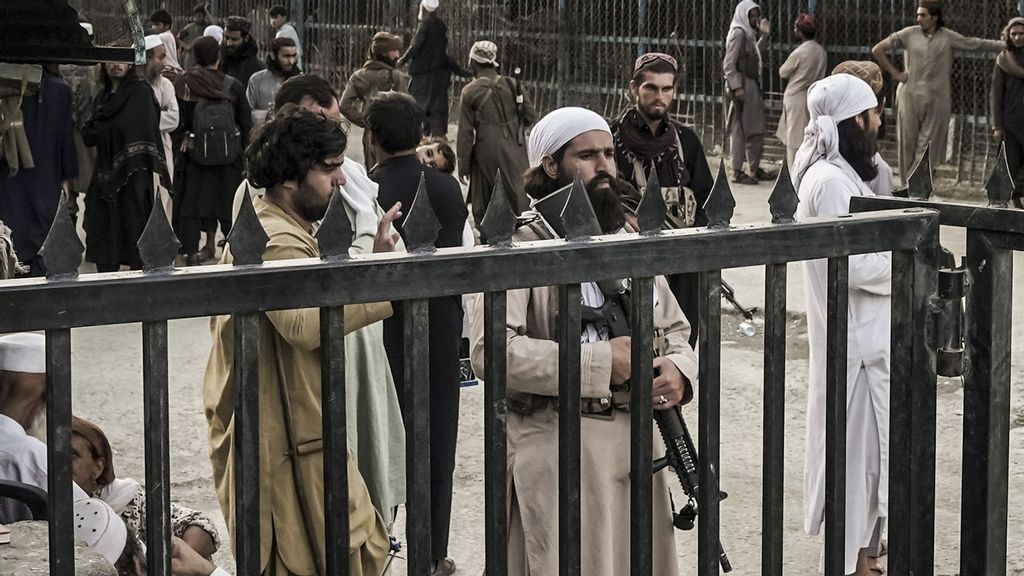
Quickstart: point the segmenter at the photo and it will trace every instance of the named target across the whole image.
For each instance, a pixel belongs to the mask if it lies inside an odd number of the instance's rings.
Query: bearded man
[[[558,527],[558,345],[555,333],[555,286],[508,291],[507,306],[509,498],[509,575],[519,576],[558,573]],[[630,338],[609,338],[589,323],[579,327],[582,340],[581,503],[582,525],[586,527],[581,537],[582,573],[595,576],[630,574],[629,502],[630,498],[630,422],[628,401],[621,401],[619,389],[630,378]],[[526,191],[536,203],[579,177],[584,183],[604,234],[622,232],[626,222],[618,191],[626,185],[618,179],[612,133],[603,117],[582,108],[561,108],[550,113],[538,122],[530,135],[529,160],[531,167],[524,177]],[[661,373],[653,382],[654,409],[666,411],[691,400],[697,377],[697,359],[687,340],[691,329],[662,276],[655,279],[654,312],[657,352],[653,367]],[[660,470],[653,478],[653,574],[675,574],[679,572],[668,487],[670,475]],[[529,222],[516,231],[516,242],[555,238],[562,223],[551,223],[535,213],[526,213]],[[473,301],[472,358],[477,373],[483,369],[483,301],[478,297]],[[597,284],[589,281],[581,286],[585,306],[599,307],[606,299]],[[655,457],[665,451],[651,428]]]
[[[288,442],[282,397],[290,398],[294,442],[309,447],[322,438],[320,331],[319,309],[269,311],[261,317],[259,330],[260,430],[260,492],[264,497],[260,512],[260,564],[263,575],[315,574],[324,563],[325,550],[322,538],[308,539],[305,527],[307,521],[317,536],[325,533],[322,448],[297,455]],[[315,223],[324,217],[334,189],[347,183],[341,170],[347,139],[339,123],[291,105],[254,132],[253,143],[246,151],[247,173],[254,185],[265,189],[264,195],[253,200],[257,217],[270,238],[263,256],[266,261],[320,257],[319,248],[313,233]],[[235,501],[234,419],[236,384],[233,378],[234,325],[229,315],[211,319],[213,343],[204,379],[203,390],[215,484],[233,545],[235,530]],[[349,506],[347,511],[350,529],[350,574],[381,575],[389,544],[383,520],[374,508],[353,454],[348,455]],[[349,333],[389,316],[392,310],[387,302],[345,306],[345,333]],[[383,217],[374,240],[374,252],[393,251],[395,240],[388,228],[400,210],[396,207]],[[225,251],[222,264],[234,261],[230,251]],[[299,458],[297,473],[288,462],[292,457]],[[299,499],[305,497],[305,513]]]
[[[248,19],[240,16],[231,16],[227,20],[223,35],[222,46],[221,71],[239,81],[245,89],[252,75],[265,68],[265,64],[258,59],[259,46],[250,33],[251,23]]]
[[[708,225],[703,209],[714,183],[701,141],[695,132],[669,116],[669,110],[675,97],[678,68],[675,58],[663,53],[649,53],[637,58],[629,88],[637,105],[612,125],[616,152],[615,159],[620,178],[640,190],[644,190],[651,167],[655,168],[668,209],[666,224],[669,229]],[[687,317],[696,318],[698,313],[697,274],[680,274],[667,277],[672,292]],[[635,211],[640,199],[639,192],[622,195],[622,201],[629,212]],[[690,336],[690,346],[696,346],[697,330],[694,326]]]
[[[296,44],[291,38],[285,37],[274,38],[270,45],[270,50],[266,57],[266,69],[254,73],[250,78],[247,86],[246,97],[252,112],[253,125],[258,126],[264,122],[273,104],[275,94],[283,83],[290,78],[302,73],[297,62],[298,54]]]
[[[888,505],[889,388],[891,285],[891,253],[887,252],[849,256],[849,316],[859,321],[850,323],[847,368],[847,405],[845,573],[866,576],[885,574],[877,559],[882,551],[881,537]],[[873,159],[877,148],[876,137],[880,122],[876,96],[867,83],[849,74],[836,74],[813,84],[808,93],[810,120],[792,172],[799,192],[798,218],[847,215],[852,196],[874,196],[867,184],[879,173]],[[821,259],[804,263],[810,353],[804,488],[804,528],[809,535],[818,535],[823,524],[825,509],[826,345],[828,297],[827,260]]]
[[[883,79],[880,67],[872,61],[849,61],[842,62],[834,68],[831,74],[848,74],[859,78],[868,84],[879,100],[878,108],[880,120],[876,141],[884,140],[885,126],[885,98],[878,98],[883,87]],[[894,186],[893,170],[880,154],[876,152],[874,158],[874,162],[879,174],[867,184],[876,196],[893,196]]]
[[[898,161],[901,178],[906,182],[912,169],[922,157],[926,148],[931,145],[931,161],[935,164],[944,162],[949,121],[952,112],[951,77],[954,50],[995,52],[1004,49],[1006,45],[1002,41],[963,36],[945,27],[942,0],[919,0],[916,16],[918,25],[908,27],[893,33],[872,48],[872,53],[881,65],[899,85],[896,93]],[[888,53],[903,48],[904,70],[900,71],[893,64]]]

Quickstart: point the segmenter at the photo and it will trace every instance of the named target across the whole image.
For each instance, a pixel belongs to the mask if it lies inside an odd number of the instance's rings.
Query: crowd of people
[[[680,64],[668,53],[644,53],[628,69],[632,108],[610,121],[584,108],[565,106],[540,117],[523,83],[502,73],[497,45],[483,38],[472,45],[465,68],[447,53],[447,32],[436,0],[421,0],[417,30],[407,50],[401,37],[385,30],[372,36],[363,65],[340,92],[319,76],[303,73],[301,42],[282,6],[268,12],[277,35],[261,61],[249,20],[232,15],[221,30],[202,3],[176,37],[170,15],[159,9],[150,19],[145,65],[103,64],[97,71],[75,67],[44,71],[22,108],[29,149],[5,148],[0,171],[0,216],[14,232],[0,228],[0,246],[15,244],[18,258],[0,255],[1,272],[46,273],[38,251],[55,212],[84,193],[87,256],[101,272],[143,266],[135,244],[155,203],[164,205],[182,247],[182,265],[216,260],[218,231],[225,237],[248,194],[268,238],[264,260],[320,257],[315,232],[335,190],[340,190],[354,231],[352,254],[405,250],[404,219],[422,179],[440,225],[437,248],[468,246],[487,239],[480,225],[493,190],[501,190],[519,215],[518,242],[564,236],[561,223],[542,216],[536,205],[579,177],[604,234],[635,232],[637,205],[654,172],[667,206],[666,228],[707,226],[704,208],[714,183],[702,142],[692,128],[671,117]],[[916,25],[896,32],[873,48],[877,61],[845,61],[829,72],[813,14],[801,14],[792,25],[796,46],[779,71],[788,84],[778,131],[800,199],[798,217],[846,215],[851,197],[893,194],[894,173],[877,152],[883,112],[883,70],[897,80],[899,167],[903,179],[929,146],[941,151],[949,115],[950,63],[954,49],[997,51],[992,94],[995,136],[1005,142],[1014,176],[1024,163],[1024,18],[1011,19],[1001,41],[965,38],[945,27],[939,0],[920,0]],[[260,320],[260,566],[265,574],[317,574],[325,558],[319,310],[267,311]],[[398,507],[406,502],[403,304],[399,301],[345,306],[350,573],[380,575],[384,569]],[[537,287],[508,293],[509,573],[552,574],[558,570],[557,473],[558,346],[553,288]],[[850,257],[850,315],[870,319],[851,327],[849,352],[845,573],[883,575],[888,488],[890,254],[878,253]],[[629,574],[629,411],[630,341],[584,321],[581,332],[583,574]],[[431,572],[443,576],[457,571],[448,543],[459,416],[459,361],[465,345],[478,372],[483,372],[483,302],[479,296],[445,296],[429,300]],[[725,115],[730,134],[731,180],[752,186],[777,177],[762,165],[766,127],[761,80],[770,25],[755,0],[741,0],[729,25],[723,66]],[[81,536],[127,575],[142,572],[145,498],[138,481],[115,477],[111,444],[97,425],[77,416],[72,424],[76,505],[104,511],[103,538]],[[0,477],[46,488],[46,447],[30,433],[43,413],[46,383],[43,335],[0,335]],[[692,399],[697,385],[696,326],[700,303],[694,274],[655,279],[654,410],[677,410]],[[211,319],[212,346],[202,386],[214,483],[231,541],[235,539],[234,323],[228,315]],[[826,281],[825,261],[805,264],[810,360],[804,494],[804,529],[816,535],[824,524]],[[210,574],[221,537],[205,514],[173,505],[175,574]],[[657,473],[653,488],[655,574],[679,572],[668,472]],[[448,96],[452,75],[473,77],[462,90],[454,149],[448,138]],[[583,305],[599,309],[613,295],[606,283],[587,282],[582,285]],[[365,165],[351,159],[343,119],[361,128]],[[904,49],[903,71],[888,56],[892,49]],[[231,250],[221,250],[220,263],[232,263]]]

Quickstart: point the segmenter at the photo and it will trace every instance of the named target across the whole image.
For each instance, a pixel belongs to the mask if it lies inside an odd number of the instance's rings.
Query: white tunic
[[[0,480],[14,481],[34,486],[43,490],[48,490],[47,476],[47,447],[41,440],[27,434],[21,424],[6,415],[0,414]],[[88,497],[77,485],[73,483],[74,500],[77,501]]]
[[[890,315],[891,301],[891,254],[887,252],[849,256],[849,284],[847,398],[846,550],[846,574],[855,573],[858,551],[868,545],[877,520],[887,516],[888,482]],[[804,278],[807,289],[807,311],[810,354],[804,488],[805,530],[812,535],[819,533],[824,519],[825,474],[827,259],[805,262]],[[823,159],[812,164],[800,182],[798,218],[848,214],[850,197],[873,194],[865,184],[851,179],[851,171]]]

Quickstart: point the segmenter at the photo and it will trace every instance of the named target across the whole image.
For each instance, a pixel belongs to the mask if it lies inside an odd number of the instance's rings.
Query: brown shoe
[[[746,173],[742,171],[734,171],[731,179],[733,183],[739,184],[750,185],[756,185],[760,182]]]

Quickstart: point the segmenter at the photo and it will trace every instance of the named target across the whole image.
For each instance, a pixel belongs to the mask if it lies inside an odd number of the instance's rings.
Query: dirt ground
[[[758,334],[750,338],[738,334],[739,315],[724,302],[720,483],[730,497],[722,503],[722,541],[737,575],[760,574],[761,481],[762,477],[762,326],[759,314]],[[74,412],[98,422],[106,431],[116,453],[117,474],[144,480],[141,347],[141,332],[139,324],[74,330]],[[212,483],[200,389],[210,343],[207,318],[170,322],[170,395],[172,500],[207,512],[224,529]],[[785,562],[787,575],[816,574],[822,540],[806,536],[802,530],[802,484],[807,362],[806,332],[800,264],[790,266],[789,321],[786,399]],[[484,552],[482,387],[476,385],[462,390],[459,441],[450,552],[463,575],[483,572]],[[938,387],[938,452],[935,574],[949,576],[958,572],[961,438],[963,393],[961,381],[942,379]],[[1014,362],[1010,463],[1009,574],[1024,575],[1024,381],[1018,359]],[[737,186],[734,190],[737,202],[736,224],[768,221],[767,200],[771,186]],[[727,270],[723,277],[735,287],[739,299],[746,306],[763,307],[763,267]],[[695,575],[696,532],[677,532],[682,576]],[[1021,306],[1015,307],[1014,358],[1020,358],[1024,343]],[[963,253],[964,235],[960,230],[943,229],[943,242],[957,253]],[[1015,285],[1024,287],[1024,256],[1016,255]],[[226,543],[215,559],[222,567],[234,570]],[[360,134],[351,134],[351,156],[361,157]],[[697,431],[695,404],[684,410],[692,431]],[[390,574],[406,574],[405,560],[397,559]]]

